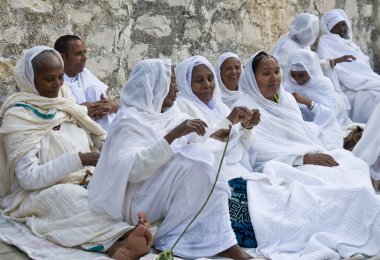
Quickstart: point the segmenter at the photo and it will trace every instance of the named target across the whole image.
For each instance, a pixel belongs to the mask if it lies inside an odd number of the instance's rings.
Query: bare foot
[[[119,241],[112,245],[107,252],[113,259],[120,260],[133,260],[138,259],[142,256],[148,253],[153,243],[153,237],[149,229],[147,229],[144,225],[140,225],[129,231],[124,235],[125,239]]]
[[[253,257],[244,251],[241,247],[236,244],[236,245],[233,246],[218,254],[218,256],[220,256],[230,258],[237,260],[244,260],[253,259]]]

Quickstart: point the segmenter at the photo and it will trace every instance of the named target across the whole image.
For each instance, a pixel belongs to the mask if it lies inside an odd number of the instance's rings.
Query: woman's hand
[[[96,166],[97,163],[100,155],[98,152],[84,153],[79,152],[79,156],[83,166]]]
[[[331,156],[327,154],[319,153],[311,153],[304,155],[304,156],[303,160],[304,164],[310,164],[323,166],[330,167],[339,166],[339,163]]]
[[[333,64],[334,66],[339,63],[346,62],[351,62],[357,60],[355,59],[357,58],[352,55],[345,55],[343,56],[332,60],[333,62]]]
[[[242,120],[241,124],[244,128],[248,129],[252,129],[255,126],[259,124],[261,115],[258,109],[252,109],[251,111],[252,115],[250,119],[246,119]]]
[[[292,93],[293,97],[296,99],[297,103],[306,105],[308,107],[312,106],[311,105],[312,100],[304,96],[297,92],[293,92],[295,93]]]
[[[220,129],[218,130],[209,136],[212,138],[223,142],[225,142],[226,141],[230,133],[230,129]]]
[[[176,139],[186,135],[190,133],[195,132],[199,135],[203,136],[205,134],[207,125],[205,122],[199,119],[187,119],[182,123],[171,131],[164,137],[169,144],[170,144]]]
[[[243,120],[248,120],[251,118],[252,114],[251,110],[245,107],[241,106],[236,106],[238,107],[234,107],[231,112],[228,116],[227,118],[233,125],[242,121]]]

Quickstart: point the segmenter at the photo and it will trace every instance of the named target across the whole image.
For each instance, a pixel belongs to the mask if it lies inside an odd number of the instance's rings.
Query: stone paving
[[[0,260],[23,260],[30,259],[27,255],[15,247],[8,245],[4,243],[0,242]]]

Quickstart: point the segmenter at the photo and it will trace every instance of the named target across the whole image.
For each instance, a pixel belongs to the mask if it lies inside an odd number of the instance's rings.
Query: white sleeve
[[[136,153],[134,163],[130,172],[129,180],[128,181],[132,183],[138,183],[146,180],[153,176],[156,171],[173,157],[173,153],[170,146],[166,140],[162,138],[163,139],[150,146]]]
[[[302,155],[298,156],[297,156],[293,162],[293,165],[291,166],[300,166],[304,165],[303,158],[304,160],[304,156]]]
[[[79,155],[79,153],[70,153],[62,155],[44,164],[40,164],[40,161],[37,155],[40,148],[40,146],[36,145],[17,162],[15,168],[15,174],[18,181],[22,188],[26,190],[32,190],[44,188],[50,186],[54,184],[71,173],[79,170],[83,168]]]
[[[310,111],[314,113],[314,116],[315,114],[313,122],[319,125],[323,125],[326,121],[328,119],[331,117],[333,117],[334,119],[333,111],[329,108],[321,104],[317,103],[315,103],[313,109]]]
[[[246,129],[244,128],[240,130],[242,133],[240,137],[240,139],[241,143],[246,151],[249,151],[255,139],[255,133],[254,128],[250,129]]]

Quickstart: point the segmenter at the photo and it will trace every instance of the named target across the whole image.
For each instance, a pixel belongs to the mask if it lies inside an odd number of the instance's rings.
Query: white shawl
[[[261,120],[256,129],[257,136],[255,146],[257,150],[257,163],[261,164],[273,159],[276,159],[291,165],[298,156],[311,152],[320,151],[324,151],[329,148],[342,147],[342,138],[328,136],[324,133],[322,128],[311,122],[305,122],[302,117],[300,110],[293,96],[289,93],[280,85],[278,93],[280,102],[276,103],[265,98],[261,93],[252,70],[252,60],[259,53],[255,53],[246,63],[245,69],[240,78],[239,86],[241,87],[244,94],[235,104],[249,107],[259,109],[261,116]]]
[[[83,128],[95,136],[102,137],[105,133],[101,127],[87,116],[86,108],[76,104],[73,96],[66,86],[62,84],[58,98],[49,98],[40,96],[34,85],[34,73],[31,62],[33,58],[43,51],[48,50],[55,50],[44,46],[36,46],[26,51],[15,67],[14,73],[17,84],[21,91],[13,94],[6,100],[0,110],[0,115],[3,119],[0,131],[0,174],[1,178],[0,193],[0,197],[4,197],[11,192],[10,188],[14,178],[14,168],[17,161],[21,158],[35,145],[41,142],[42,138],[54,127],[65,121],[75,121]],[[43,119],[25,112],[23,108],[8,108],[17,103],[31,105],[43,114],[51,114],[51,119]],[[63,64],[60,54],[56,52],[57,56]]]
[[[222,101],[229,107],[232,108],[233,103],[240,97],[241,93],[240,89],[238,87],[238,90],[234,91],[228,89],[224,84],[221,77],[221,67],[225,60],[229,58],[233,57],[237,59],[241,62],[239,56],[235,54],[230,52],[227,52],[219,56],[215,70],[216,75],[219,85],[222,97]],[[241,70],[243,69],[242,67]]]
[[[340,83],[346,88],[354,91],[373,90],[380,91],[380,76],[373,71],[370,65],[368,56],[364,55],[359,46],[354,43],[352,39],[352,30],[351,23],[343,10],[339,9],[333,9],[322,16],[320,21],[321,27],[321,31],[323,34],[319,40],[317,52],[320,58],[331,59],[345,55],[352,55],[356,57],[356,60],[352,62],[345,62],[337,64],[335,68]],[[348,27],[348,39],[341,38],[338,34],[331,33],[329,29],[334,26],[328,22],[332,20],[339,23],[339,20],[334,19],[335,15],[339,15],[343,17]]]
[[[319,33],[319,21],[318,17],[312,14],[308,13],[301,13],[294,18],[291,24],[290,28],[290,32],[281,37],[277,42],[272,52],[274,57],[278,60],[280,64],[283,69],[285,68],[287,63],[288,57],[294,49],[305,49],[310,50],[310,45],[314,43]]]
[[[164,100],[169,90],[171,70],[171,64],[170,60],[151,59],[139,62],[132,71],[128,80],[121,91],[121,100],[122,104],[112,125],[93,176],[89,186],[89,202],[91,207],[99,212],[105,212],[111,215],[115,219],[122,219],[124,214],[126,192],[130,187],[129,179],[131,170],[135,160],[135,154],[145,148],[150,146],[163,138],[164,135],[184,121],[187,117],[183,114],[174,106],[161,114],[161,108]],[[135,134],[132,139],[130,133]]]

